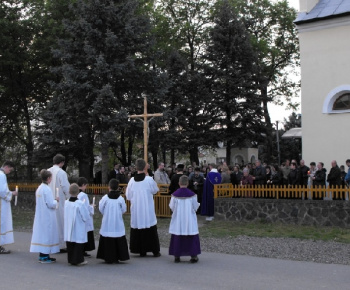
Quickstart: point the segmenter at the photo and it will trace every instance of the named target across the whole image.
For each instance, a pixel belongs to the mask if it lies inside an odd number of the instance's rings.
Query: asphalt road
[[[167,249],[161,248],[162,257],[156,258],[151,256],[142,258],[132,254],[129,261],[122,264],[108,265],[94,258],[88,258],[89,265],[78,267],[68,265],[66,254],[51,255],[57,259],[57,263],[49,264],[38,264],[36,253],[29,253],[29,247],[32,233],[15,232],[15,244],[6,247],[13,252],[9,255],[0,255],[0,290],[13,289],[100,289],[139,289],[146,290],[165,289],[169,290],[176,289],[250,289],[268,290],[279,289],[305,289],[309,290],[316,289],[322,289],[343,290],[350,289],[350,266],[291,261],[243,256],[209,253],[202,253],[197,264],[188,263],[189,258],[182,258],[183,262],[175,264],[172,256],[167,255]],[[94,257],[96,252],[91,252]]]

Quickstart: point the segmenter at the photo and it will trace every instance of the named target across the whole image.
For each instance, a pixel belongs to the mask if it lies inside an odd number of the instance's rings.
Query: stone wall
[[[285,199],[281,200],[269,199],[219,198],[215,200],[215,218],[223,220],[238,221],[255,221],[278,222],[304,225],[327,226],[334,226],[350,228],[350,204],[348,201],[302,200],[289,200]]]

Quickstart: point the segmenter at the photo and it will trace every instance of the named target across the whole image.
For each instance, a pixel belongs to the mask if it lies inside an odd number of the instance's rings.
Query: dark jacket
[[[271,175],[271,184],[276,186],[283,185],[283,177],[282,172],[278,171]]]
[[[337,166],[333,167],[332,167],[328,175],[327,180],[329,182],[329,186],[333,186],[333,187],[337,186],[341,186],[342,184],[341,175],[341,171],[339,167]]]
[[[301,185],[307,186],[308,184],[308,177],[309,179],[308,173],[309,169],[310,171],[309,167],[308,167],[304,165],[305,166],[300,166],[299,169],[300,178],[299,176],[300,184]]]
[[[237,171],[239,172],[232,172],[230,175],[231,183],[234,185],[239,185],[242,177],[243,175],[241,171]]]
[[[288,185],[300,185],[299,175],[299,171],[296,169],[291,169],[288,175]]]
[[[315,180],[313,180],[313,185],[316,186],[324,186],[326,185],[325,181],[326,183],[326,169],[324,168],[320,169],[322,170],[317,170],[315,173],[314,178],[315,176]]]
[[[261,166],[254,168],[253,176],[255,177],[254,184],[257,185],[265,185],[266,183],[266,172],[265,167]]]

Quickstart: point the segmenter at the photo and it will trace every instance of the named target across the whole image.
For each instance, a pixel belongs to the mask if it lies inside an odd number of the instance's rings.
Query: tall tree
[[[296,10],[290,7],[287,0],[271,1],[273,0],[258,0],[254,1],[238,0],[230,0],[230,2],[245,22],[247,29],[251,33],[253,44],[258,54],[260,77],[259,81],[266,129],[266,146],[267,148],[266,161],[270,161],[272,156],[273,140],[273,132],[271,120],[268,108],[268,103],[273,103],[282,105],[286,103],[290,107],[294,108],[298,105],[292,102],[292,97],[297,97],[297,92],[299,88],[299,83],[290,77],[295,73],[295,69],[299,64],[299,49],[297,33],[295,26],[293,23],[296,17]]]
[[[208,63],[206,71],[211,84],[212,98],[219,115],[218,124],[220,125],[217,131],[222,139],[226,141],[226,157],[228,162],[231,162],[231,148],[234,143],[238,147],[245,145],[247,140],[256,139],[262,128],[261,123],[262,112],[261,109],[261,99],[258,90],[258,76],[257,56],[252,46],[250,36],[243,23],[238,18],[229,2],[225,0],[219,3],[214,14],[214,26],[210,33],[210,42],[206,52]]]
[[[25,1],[15,0],[10,1],[1,1],[0,6],[0,84],[3,90],[0,92],[1,112],[0,110],[3,138],[7,138],[7,144],[22,144],[25,148],[26,154],[27,178],[32,180],[33,157],[35,140],[33,130],[33,125],[38,119],[40,109],[46,102],[48,98],[47,70],[43,69],[42,48],[36,44],[42,29],[42,20],[40,11],[44,8],[44,1],[38,0]]]
[[[64,27],[69,37],[60,39],[59,48],[54,51],[56,57],[61,60],[62,64],[53,68],[60,80],[52,84],[55,90],[55,94],[48,108],[47,123],[53,134],[45,140],[45,144],[56,144],[65,148],[78,159],[80,175],[92,178],[93,154],[94,145],[97,141],[101,144],[102,156],[107,156],[109,143],[115,140],[114,136],[115,128],[122,127],[127,121],[127,111],[135,107],[135,100],[144,93],[153,92],[157,76],[150,68],[149,53],[153,43],[149,18],[139,13],[138,0],[123,0],[119,1],[105,0],[78,0],[70,8],[75,18],[64,20]],[[106,162],[103,162],[102,175],[105,182],[107,177]]]

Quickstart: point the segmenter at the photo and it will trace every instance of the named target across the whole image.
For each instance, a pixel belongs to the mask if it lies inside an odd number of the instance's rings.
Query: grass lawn
[[[241,235],[259,237],[280,237],[330,241],[335,241],[343,243],[350,243],[350,229],[346,229],[333,227],[319,227],[309,226],[291,225],[276,223],[253,222],[253,223],[234,222],[214,220],[211,222],[206,222],[203,217],[198,217],[199,229],[201,238],[211,237],[220,238],[236,237]],[[32,227],[34,218],[34,211],[15,209],[17,210],[13,210],[13,223],[15,231],[32,231]],[[169,228],[170,218],[158,218],[158,228],[164,232]],[[97,210],[94,218],[95,234],[97,238],[99,236],[98,231],[101,224],[102,216]],[[130,215],[124,215],[125,226],[128,234],[130,226]]]

